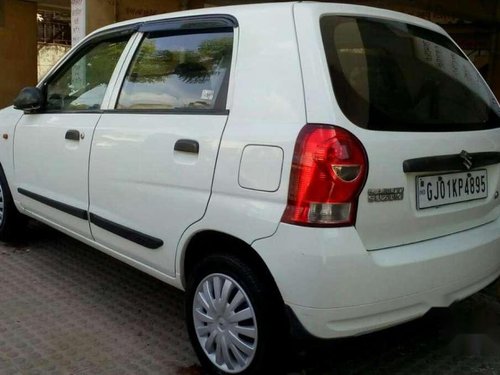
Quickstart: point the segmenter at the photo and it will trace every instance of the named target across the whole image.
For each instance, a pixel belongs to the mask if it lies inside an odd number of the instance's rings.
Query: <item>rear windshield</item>
[[[322,36],[335,96],[344,114],[355,124],[366,129],[394,131],[460,131],[490,129],[500,126],[500,108],[477,71],[454,44],[444,35],[412,25],[391,21],[358,17],[336,16],[325,16],[320,19]]]

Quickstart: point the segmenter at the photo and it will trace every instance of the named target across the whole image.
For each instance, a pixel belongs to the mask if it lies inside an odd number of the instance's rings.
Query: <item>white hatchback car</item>
[[[37,87],[23,89],[13,107],[0,111],[2,214],[0,236],[8,239],[17,228],[22,214],[35,218],[187,292],[186,317],[190,338],[203,365],[217,374],[261,373],[280,366],[279,353],[288,334],[335,338],[368,333],[422,316],[433,306],[448,306],[493,282],[500,274],[500,109],[497,100],[467,57],[438,25],[400,13],[359,6],[300,2],[203,9],[127,21],[98,30],[72,49]]]

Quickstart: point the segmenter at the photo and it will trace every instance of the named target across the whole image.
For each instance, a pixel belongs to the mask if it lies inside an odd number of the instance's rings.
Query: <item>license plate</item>
[[[417,209],[423,209],[462,202],[486,198],[488,194],[487,170],[474,170],[474,171],[455,173],[427,176],[420,176],[416,178],[417,194]]]

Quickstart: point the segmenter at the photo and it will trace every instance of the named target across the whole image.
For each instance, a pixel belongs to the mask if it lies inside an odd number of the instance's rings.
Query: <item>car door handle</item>
[[[65,139],[70,140],[79,141],[80,139],[80,132],[77,130],[68,130],[65,135]]]
[[[174,150],[177,151],[191,153],[198,154],[199,152],[199,144],[197,141],[188,139],[180,139],[175,143]]]
[[[422,173],[444,171],[467,171],[471,169],[483,167],[500,163],[500,152],[486,152],[468,153],[465,151],[460,152],[462,153],[447,155],[431,156],[405,160],[403,163],[403,171],[406,173]]]

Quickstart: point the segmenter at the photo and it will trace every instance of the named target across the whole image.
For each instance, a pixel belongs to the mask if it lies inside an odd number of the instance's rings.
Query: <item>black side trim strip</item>
[[[228,115],[230,110],[222,109],[167,109],[169,110],[161,109],[109,109],[101,112],[107,114],[136,114],[159,115],[164,115],[168,114],[173,115]]]
[[[45,110],[37,112],[38,113],[45,113],[52,114],[50,113],[65,114],[101,114],[105,112],[102,110],[96,110],[92,109],[90,110]]]
[[[150,249],[156,249],[160,247],[164,244],[162,240],[137,231],[115,223],[101,217],[92,213],[89,213],[90,222],[99,227],[128,240]]]
[[[77,208],[51,199],[29,191],[21,188],[17,188],[19,193],[30,198],[46,205],[59,210],[68,214],[84,220],[88,220],[87,211],[82,209]]]
[[[421,172],[455,171],[465,171],[476,168],[483,167],[500,163],[500,152],[490,152],[470,153],[463,152],[459,154],[450,155],[432,156],[405,160],[403,163],[403,170],[406,173]]]

